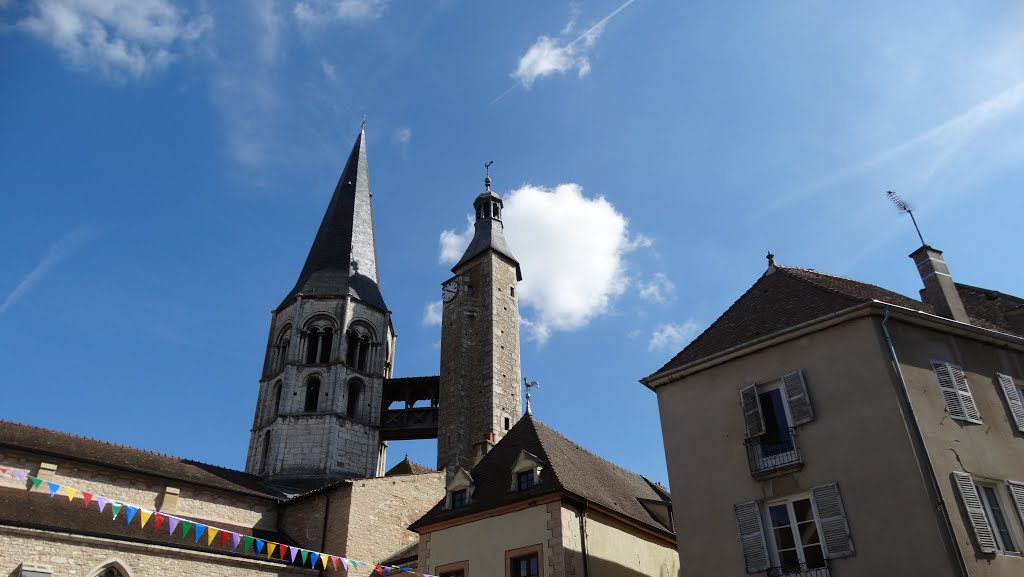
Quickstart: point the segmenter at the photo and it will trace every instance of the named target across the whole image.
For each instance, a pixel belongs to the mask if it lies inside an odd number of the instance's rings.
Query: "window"
[[[751,573],[769,570],[769,575],[806,577],[828,575],[828,560],[853,555],[854,548],[837,484],[832,483],[813,487],[809,493],[764,503],[752,501],[736,505],[735,511],[746,568]]]
[[[264,440],[262,448],[261,459],[259,470],[264,473],[268,473],[269,456],[271,445],[271,432],[267,431],[264,436]]]
[[[279,413],[282,393],[282,385],[281,380],[274,384],[273,403],[273,416],[275,416]]]
[[[519,491],[524,491],[528,490],[534,486],[534,471],[532,470],[517,473],[517,486]]]
[[[961,367],[940,361],[931,361],[931,365],[936,376],[947,411],[951,418],[974,423],[982,423],[980,413],[976,405]]]
[[[1007,481],[1004,490],[1001,483],[975,480],[969,473],[954,471],[952,477],[958,491],[961,503],[966,514],[965,522],[973,531],[974,537],[980,551],[984,553],[1003,553],[1020,554],[1023,539],[1017,522],[1024,520],[1024,485],[1011,481]],[[1016,509],[1016,515],[1012,512]]]
[[[351,368],[364,372],[368,372],[369,368],[374,362],[374,357],[371,353],[376,346],[376,341],[372,329],[363,322],[354,322],[346,333],[346,347],[345,363]]]
[[[304,412],[316,412],[318,408],[318,404],[320,387],[320,381],[318,377],[310,377],[306,385],[306,392],[304,406]]]
[[[997,377],[1013,421],[1018,431],[1024,432],[1024,382],[1017,382],[1011,377],[1007,375],[997,373]]]
[[[768,383],[751,385],[741,390],[740,395],[747,438],[745,442],[751,473],[758,475],[802,464],[795,442],[794,427],[813,420],[813,413],[802,372],[797,371]]]
[[[350,418],[355,418],[358,416],[359,408],[359,400],[361,395],[362,383],[357,380],[349,381],[346,405],[346,416]]]
[[[330,363],[331,351],[333,344],[333,329],[330,327],[318,327],[311,328],[307,334],[307,342],[306,363],[311,364]]]
[[[506,577],[540,577],[540,569],[543,565],[542,546],[539,544],[507,551],[505,553]]]
[[[451,508],[453,509],[462,507],[467,504],[467,489],[459,489],[461,490],[451,491]]]

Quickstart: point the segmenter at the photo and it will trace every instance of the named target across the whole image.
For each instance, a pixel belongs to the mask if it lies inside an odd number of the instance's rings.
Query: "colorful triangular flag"
[[[265,541],[259,539],[255,539],[255,544],[256,552],[257,554],[261,554],[264,546],[265,545]]]
[[[313,552],[311,551],[309,556],[310,566],[311,567],[315,568],[315,567],[319,560],[319,555],[317,552]]]
[[[179,525],[180,519],[176,517],[172,516],[167,516],[169,529],[169,535],[173,535],[177,526]]]
[[[236,533],[232,533],[231,538],[232,539],[233,549],[237,549],[241,540],[241,535]]]
[[[330,559],[335,571],[339,570],[338,569],[338,566],[339,558],[335,556],[330,556]]]
[[[73,501],[74,498],[77,493],[77,490],[73,488],[64,486],[64,489],[69,499],[69,501]]]
[[[267,545],[267,557],[269,560],[272,556],[277,546],[277,544],[272,542],[268,542]]]
[[[112,518],[115,520],[122,508],[122,504],[115,501],[111,503],[112,507]]]
[[[348,571],[348,567],[349,561],[347,558],[341,557],[341,564],[343,568],[347,571]]]
[[[248,553],[252,546],[254,542],[254,538],[250,536],[243,536],[243,551]]]
[[[305,565],[307,562],[309,554],[309,551],[308,551],[304,549],[300,549],[300,553],[302,565]]]
[[[328,561],[329,556],[321,553],[319,561],[323,569],[327,569]]]
[[[133,519],[138,511],[137,507],[130,506],[126,506],[126,525],[130,525]]]
[[[288,546],[281,544],[279,546],[279,558],[283,560],[288,552],[289,548]]]
[[[232,533],[228,531],[221,531],[220,534],[219,543],[221,548],[225,547],[228,540],[231,537]]]
[[[211,546],[215,538],[219,531],[219,530],[212,527],[207,527],[207,546]]]
[[[193,526],[194,525],[192,522],[182,519],[181,524],[182,529],[181,536],[183,538],[185,538]]]
[[[145,509],[140,509],[140,517],[141,523],[140,527],[144,528],[153,514],[154,513]]]
[[[159,530],[165,521],[167,517],[160,513],[155,513],[154,526],[154,531],[159,531]]]
[[[195,539],[195,543],[198,543],[205,531],[206,527],[205,525],[199,523],[195,523],[195,533],[194,537]]]
[[[93,494],[86,492],[81,492],[84,502],[85,506],[88,508],[93,498]]]
[[[104,510],[108,502],[108,499],[102,496],[95,496],[95,500],[98,506],[98,510],[101,512]]]
[[[47,482],[49,490],[50,497],[52,498],[61,488],[59,484],[51,482]]]
[[[298,554],[298,548],[295,547],[291,547],[289,551],[290,551],[290,558],[292,563],[294,564],[296,559],[296,555]]]

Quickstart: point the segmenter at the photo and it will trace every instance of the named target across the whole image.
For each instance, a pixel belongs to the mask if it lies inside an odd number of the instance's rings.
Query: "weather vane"
[[[886,194],[889,199],[900,212],[909,214],[911,218],[920,240],[921,240],[922,245],[926,245],[920,230],[912,212],[912,207],[905,201],[901,198],[893,191],[887,191]]]
[[[486,162],[484,165],[485,169],[485,186],[489,191],[490,189],[491,180],[489,174],[489,168],[494,164],[494,160]]]
[[[532,388],[539,388],[540,383],[536,381],[528,381],[526,377],[523,377],[523,382],[526,389],[526,415],[532,415],[531,400],[531,392],[530,392]]]

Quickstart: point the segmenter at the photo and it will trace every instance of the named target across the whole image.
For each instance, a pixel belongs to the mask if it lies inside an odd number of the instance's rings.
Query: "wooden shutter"
[[[768,554],[760,512],[760,505],[756,500],[735,505],[735,511],[739,532],[741,548],[747,572],[753,573],[767,570],[770,566]]]
[[[1006,481],[1008,490],[1011,495],[1020,520],[1024,524],[1024,484],[1013,481]]]
[[[932,361],[931,365],[936,375],[947,411],[952,418],[978,423],[982,423],[981,417],[967,383],[964,373],[960,367],[939,361]]]
[[[972,478],[970,474],[962,472],[954,471],[952,475],[959,492],[960,497],[973,530],[979,548],[982,552],[989,553],[996,551],[996,544],[992,529]]]
[[[765,433],[765,426],[759,401],[756,384],[753,384],[741,390],[740,395],[743,412],[747,438],[751,438]]]
[[[997,378],[999,382],[1011,414],[1018,430],[1024,433],[1024,403],[1021,398],[1020,393],[1013,379],[1007,375],[997,373]]]
[[[833,559],[853,555],[854,549],[846,516],[836,483],[817,486],[811,489],[812,502],[821,530],[821,541],[826,558]]]
[[[813,411],[807,390],[806,383],[800,370],[788,374],[783,377],[783,382],[791,417],[792,417],[794,427],[810,421],[814,418]]]

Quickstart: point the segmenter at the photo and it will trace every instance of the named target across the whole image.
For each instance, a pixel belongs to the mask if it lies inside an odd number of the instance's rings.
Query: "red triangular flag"
[[[88,507],[93,497],[92,493],[82,492],[81,494],[83,497],[85,506]]]
[[[221,531],[219,538],[219,544],[223,549],[226,545],[226,544],[230,537],[231,533],[227,531]]]
[[[165,516],[160,513],[156,513],[154,523],[154,532],[159,531],[165,520]]]
[[[339,559],[335,556],[331,556],[330,559],[333,565],[335,571],[339,570],[338,569],[338,563]]]
[[[279,553],[282,560],[284,559],[289,547],[282,544],[281,544],[279,548]]]

